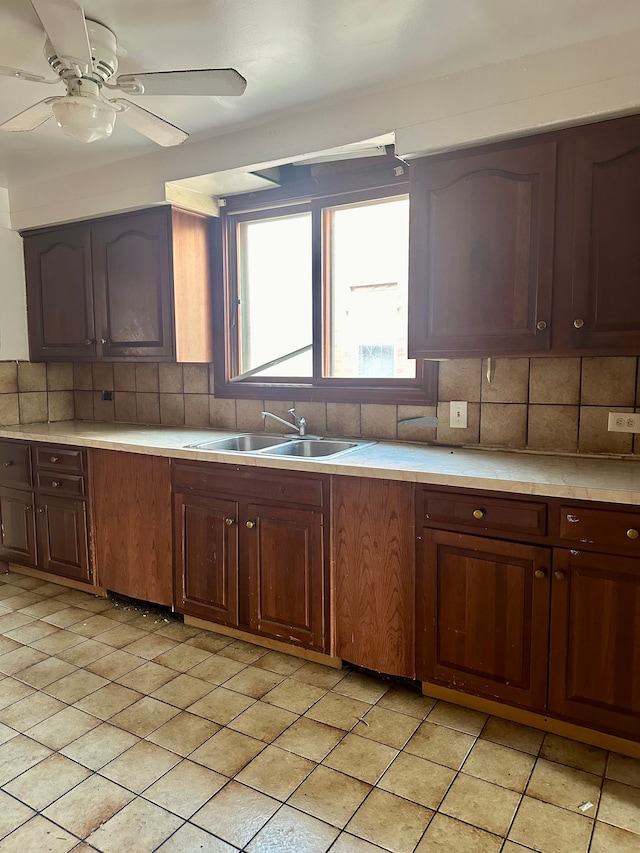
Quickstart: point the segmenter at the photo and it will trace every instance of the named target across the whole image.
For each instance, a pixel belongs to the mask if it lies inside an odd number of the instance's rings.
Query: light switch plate
[[[467,405],[467,401],[450,401],[450,428],[467,428],[468,422]]]

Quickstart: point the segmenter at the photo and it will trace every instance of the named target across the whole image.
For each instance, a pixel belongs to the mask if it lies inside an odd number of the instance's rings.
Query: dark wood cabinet
[[[32,360],[119,360],[144,358],[156,361],[210,362],[212,358],[209,264],[209,222],[207,218],[172,208],[162,207],[88,222],[78,226],[65,226],[24,234],[29,330]]]
[[[38,568],[44,571],[86,582],[91,581],[88,547],[88,529],[86,501],[40,495],[37,502],[37,516]]]
[[[37,566],[34,496],[32,492],[21,490],[0,487],[0,556],[3,560],[10,561],[30,567]]]

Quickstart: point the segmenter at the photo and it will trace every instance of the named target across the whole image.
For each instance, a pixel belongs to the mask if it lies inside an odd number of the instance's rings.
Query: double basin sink
[[[243,434],[227,438],[193,444],[189,448],[205,451],[220,452],[257,453],[261,455],[310,459],[334,456],[354,449],[372,444],[374,442],[351,441],[310,437],[281,437],[262,434]]]

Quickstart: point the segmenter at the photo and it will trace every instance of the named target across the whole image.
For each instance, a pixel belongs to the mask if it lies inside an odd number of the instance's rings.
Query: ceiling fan
[[[46,59],[59,78],[53,80],[22,70],[0,66],[0,74],[38,83],[65,83],[66,95],[46,98],[0,124],[0,130],[15,132],[34,130],[53,116],[62,130],[79,141],[87,143],[110,137],[117,116],[135,130],[163,147],[183,143],[189,137],[185,131],[123,97],[106,98],[102,90],[118,90],[129,95],[230,96],[242,95],[246,87],[246,79],[234,69],[206,69],[129,74],[115,76],[118,65],[116,35],[104,25],[86,18],[82,7],[74,0],[30,0],[48,37],[44,47]]]

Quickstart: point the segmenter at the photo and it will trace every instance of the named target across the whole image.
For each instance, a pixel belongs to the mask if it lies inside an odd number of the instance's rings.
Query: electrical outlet
[[[609,412],[608,419],[608,431],[630,433],[640,433],[640,414],[625,412]]]
[[[467,401],[450,401],[450,428],[467,428],[468,423],[467,406]]]

